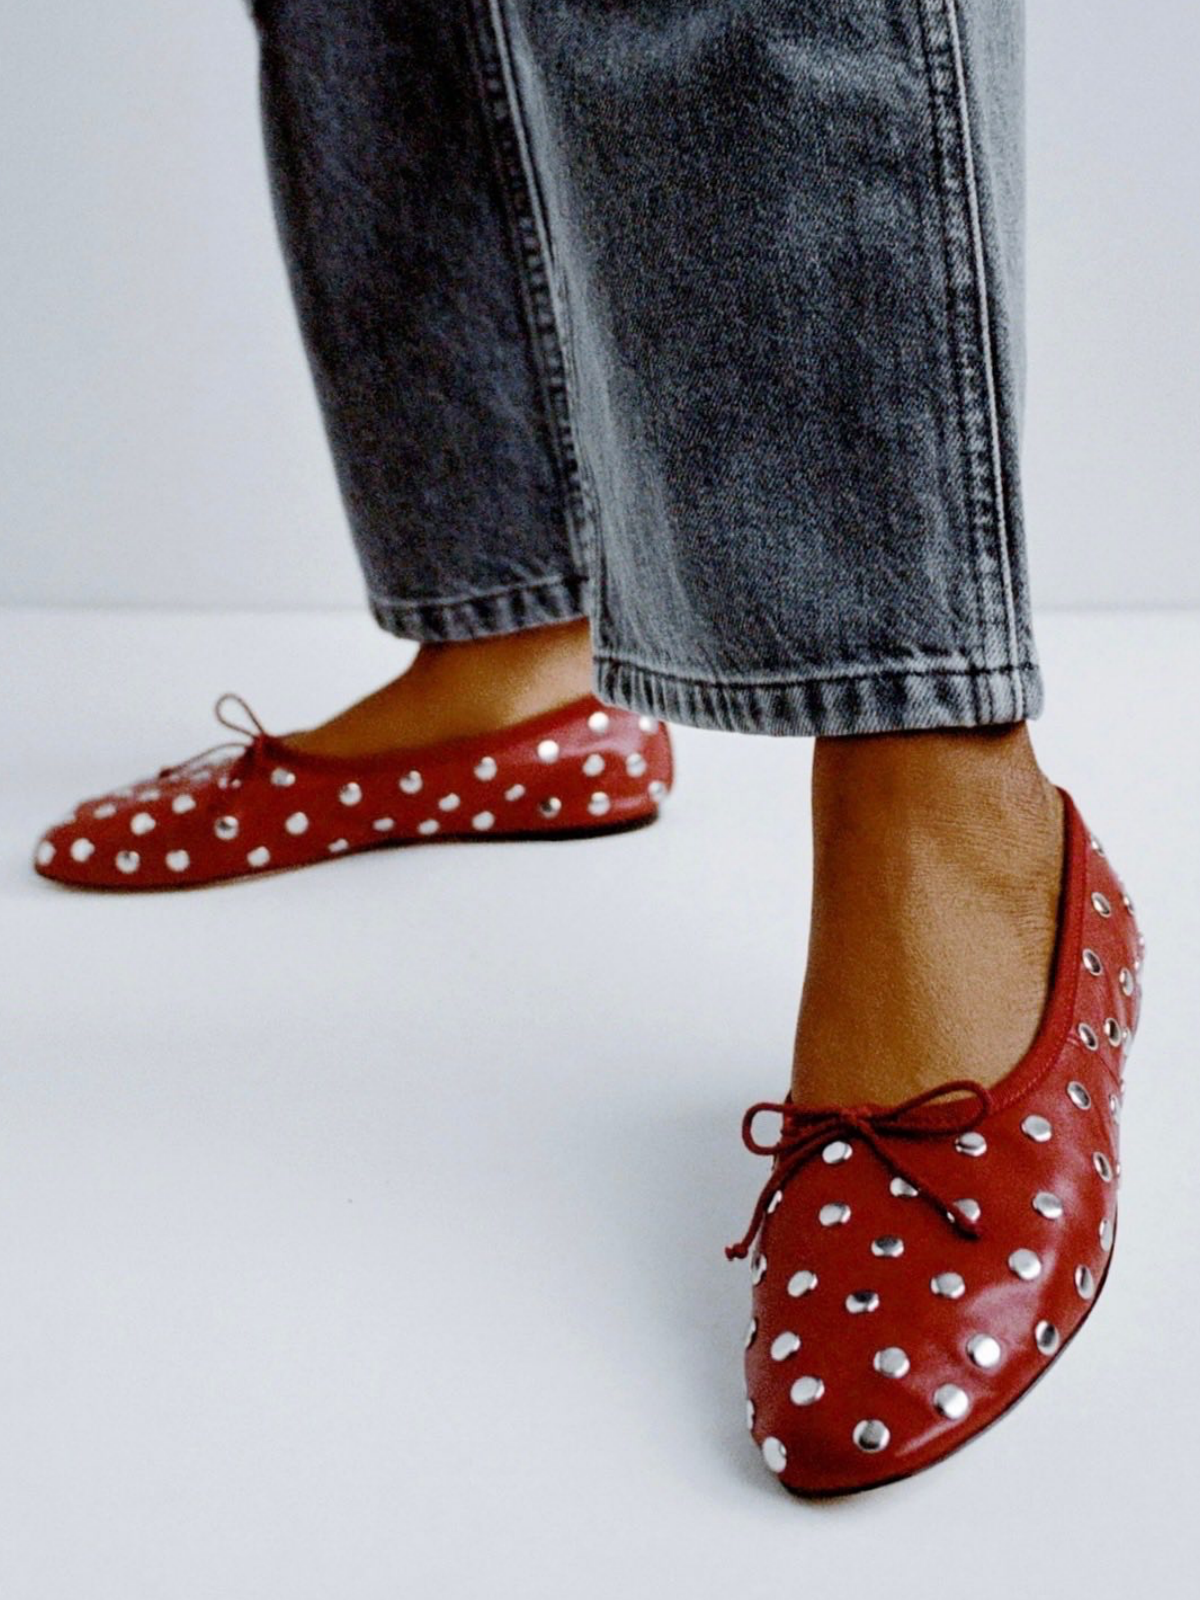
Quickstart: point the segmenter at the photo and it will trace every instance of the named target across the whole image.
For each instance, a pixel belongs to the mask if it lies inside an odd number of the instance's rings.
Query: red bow
[[[980,1237],[979,1227],[901,1163],[884,1139],[922,1140],[961,1136],[975,1128],[991,1112],[992,1102],[987,1089],[973,1080],[953,1080],[890,1107],[798,1107],[789,1103],[760,1102],[747,1109],[742,1124],[743,1141],[751,1153],[774,1157],[773,1171],[758,1198],[747,1232],[739,1242],[725,1248],[728,1260],[746,1257],[765,1217],[772,1198],[831,1140],[839,1137],[856,1138],[866,1145],[894,1175],[909,1185],[959,1231],[971,1239]],[[959,1117],[933,1124],[911,1118],[913,1112],[952,1093],[970,1095],[972,1103]],[[774,1112],[783,1119],[779,1135],[774,1144],[760,1144],[753,1135],[754,1117],[763,1112]]]
[[[234,732],[245,736],[244,740],[223,741],[202,751],[178,764],[160,769],[156,777],[164,780],[187,776],[198,767],[213,764],[209,758],[224,752],[235,752],[238,760],[249,757],[262,749],[272,738],[242,696],[227,692],[220,696],[214,708],[214,715],[221,724]],[[230,718],[225,709],[227,703],[241,709],[252,726],[248,727]]]

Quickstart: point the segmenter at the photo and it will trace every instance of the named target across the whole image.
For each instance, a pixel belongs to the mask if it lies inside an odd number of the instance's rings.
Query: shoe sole
[[[152,885],[76,883],[39,872],[37,876],[57,888],[82,894],[144,895],[189,893],[299,872],[309,868],[381,851],[415,847],[577,840],[595,838],[636,831],[660,820],[661,812],[657,810],[615,823],[548,829],[492,831],[413,838],[384,839],[331,855],[327,855],[291,865],[251,870],[218,878]]]

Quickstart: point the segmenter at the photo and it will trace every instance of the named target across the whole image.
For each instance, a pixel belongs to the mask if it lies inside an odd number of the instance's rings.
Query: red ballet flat
[[[1058,940],[1048,1003],[1037,1036],[1022,1062],[990,1089],[970,1080],[950,1082],[895,1106],[815,1107],[761,1104],[747,1111],[742,1132],[748,1148],[774,1162],[745,1238],[726,1254],[751,1257],[753,1313],[745,1341],[749,1428],[767,1466],[789,1490],[811,1497],[859,1491],[911,1475],[945,1458],[1001,1416],[1042,1376],[1082,1325],[1106,1280],[1116,1230],[1117,1152],[1124,1060],[1139,1015],[1142,943],[1128,895],[1068,796],[1064,795],[1066,848]],[[769,1111],[780,1117],[780,1136],[769,1145],[755,1138],[755,1118]]]
[[[565,837],[612,832],[653,821],[672,781],[672,756],[667,728],[653,718],[603,704],[592,696],[492,733],[349,760],[301,754],[265,730],[243,700],[225,695],[217,706],[218,720],[245,738],[162,770],[152,779],[83,801],[71,817],[47,831],[35,850],[35,869],[44,876],[75,887],[132,890],[191,887],[319,862],[387,845],[451,840]],[[239,705],[252,726],[229,721],[226,704]]]

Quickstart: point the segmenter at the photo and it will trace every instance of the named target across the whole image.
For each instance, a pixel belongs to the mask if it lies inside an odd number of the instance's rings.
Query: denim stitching
[[[1001,593],[1010,657],[1018,654],[1019,644],[1008,549],[1003,467],[991,342],[986,266],[973,155],[965,77],[957,21],[956,0],[920,0],[934,135],[940,173],[943,247],[946,255],[949,324],[954,348],[963,426],[972,536],[978,553],[991,525],[1000,557]],[[993,597],[977,552],[974,564],[977,592],[986,598],[979,641],[987,659]],[[1024,716],[1024,687],[1014,679],[1016,709]],[[985,668],[985,673],[1012,671],[1011,665]],[[993,712],[988,684],[979,685]]]
[[[968,678],[1010,674],[1036,670],[1036,662],[1026,660],[1006,661],[996,665],[974,665],[966,667],[943,666],[933,662],[887,666],[875,663],[865,667],[832,671],[820,669],[810,674],[798,673],[754,675],[749,676],[724,674],[717,678],[686,674],[656,666],[633,657],[594,650],[593,660],[681,684],[718,689],[729,687],[765,687],[890,679],[926,676]]]
[[[973,137],[965,69],[957,13],[957,0],[944,0],[950,35],[962,133],[964,172],[979,310],[981,359],[987,397],[987,419],[995,497],[996,532],[1010,653],[1015,658],[1019,648],[1008,540],[1007,513],[995,368],[985,250],[973,146]],[[1016,687],[1017,708],[1023,712],[1023,691],[1018,680]]]
[[[475,589],[454,595],[393,595],[372,589],[368,592],[371,599],[387,605],[444,607],[469,603],[473,601],[523,593],[535,594],[546,589],[567,588],[586,581],[586,575],[567,573],[529,582]]]
[[[545,224],[535,193],[528,139],[513,78],[507,34],[500,0],[470,0],[475,64],[504,191],[509,204],[514,242],[525,288],[526,310],[532,349],[543,392],[543,404],[554,442],[554,458],[564,495],[568,534],[576,566],[586,566],[579,543],[588,530],[590,511],[584,490],[572,419],[562,335],[550,282]]]

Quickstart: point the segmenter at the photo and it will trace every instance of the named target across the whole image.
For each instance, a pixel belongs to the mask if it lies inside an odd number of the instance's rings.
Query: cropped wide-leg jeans
[[[275,203],[301,324],[373,613],[388,631],[420,641],[460,641],[588,616],[601,698],[688,724],[770,734],[846,734],[1019,721],[1040,711],[1041,685],[1031,632],[1018,472],[1022,347],[1021,0],[255,0],[268,157]]]

